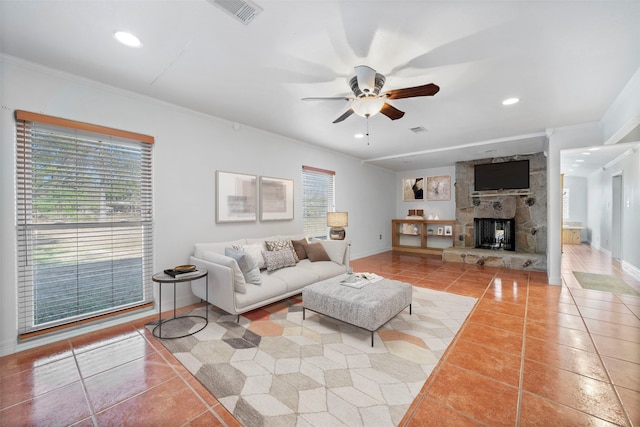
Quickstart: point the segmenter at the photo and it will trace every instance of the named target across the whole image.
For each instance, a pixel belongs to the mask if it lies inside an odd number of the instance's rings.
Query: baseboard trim
[[[628,262],[623,260],[621,263],[622,269],[639,278],[640,278],[640,268]]]

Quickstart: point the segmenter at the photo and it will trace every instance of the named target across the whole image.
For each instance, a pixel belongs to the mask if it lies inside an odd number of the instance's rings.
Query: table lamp
[[[348,226],[348,212],[327,212],[327,226],[331,228],[330,233],[330,239],[335,240],[344,240],[346,235],[346,230],[345,232],[344,227]]]

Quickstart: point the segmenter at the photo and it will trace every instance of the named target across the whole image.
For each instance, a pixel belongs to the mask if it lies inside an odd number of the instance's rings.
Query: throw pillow
[[[259,269],[265,269],[266,267],[265,261],[261,252],[264,251],[264,246],[261,242],[248,245],[233,245],[233,249],[238,249],[243,251],[250,255],[256,262]]]
[[[258,285],[262,283],[262,277],[255,261],[248,253],[237,249],[229,248],[225,248],[225,255],[235,259],[243,275],[246,282]]]
[[[293,245],[295,251],[297,255],[299,260],[306,259],[307,259],[306,247],[308,243],[306,239],[303,239],[299,240],[293,240],[291,241]]]
[[[298,262],[299,258],[297,255],[291,240],[279,240],[277,241],[265,241],[265,245],[268,251],[276,251],[285,249],[289,249],[292,253],[296,262]]]
[[[215,252],[209,251],[203,252],[203,259],[207,261],[222,265],[232,269],[234,280],[234,290],[239,293],[243,293],[243,294],[247,292],[247,288],[244,276],[237,263],[233,258],[225,256]]]
[[[308,257],[311,262],[324,261],[331,261],[331,260],[321,243],[309,243],[306,248],[306,252]]]
[[[276,270],[280,268],[291,266],[295,266],[296,262],[290,249],[285,249],[274,251],[263,251],[263,256],[265,259],[268,271],[272,271]]]

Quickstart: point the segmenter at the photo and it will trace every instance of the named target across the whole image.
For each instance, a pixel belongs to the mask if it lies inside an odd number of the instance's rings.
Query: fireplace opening
[[[515,219],[481,218],[474,218],[474,226],[475,248],[484,249],[515,251]]]

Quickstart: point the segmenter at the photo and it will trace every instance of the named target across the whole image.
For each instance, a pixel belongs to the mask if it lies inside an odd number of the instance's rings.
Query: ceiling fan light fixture
[[[382,108],[385,103],[385,99],[373,96],[371,97],[362,97],[354,99],[351,105],[351,107],[355,113],[359,116],[368,118],[378,113]]]

